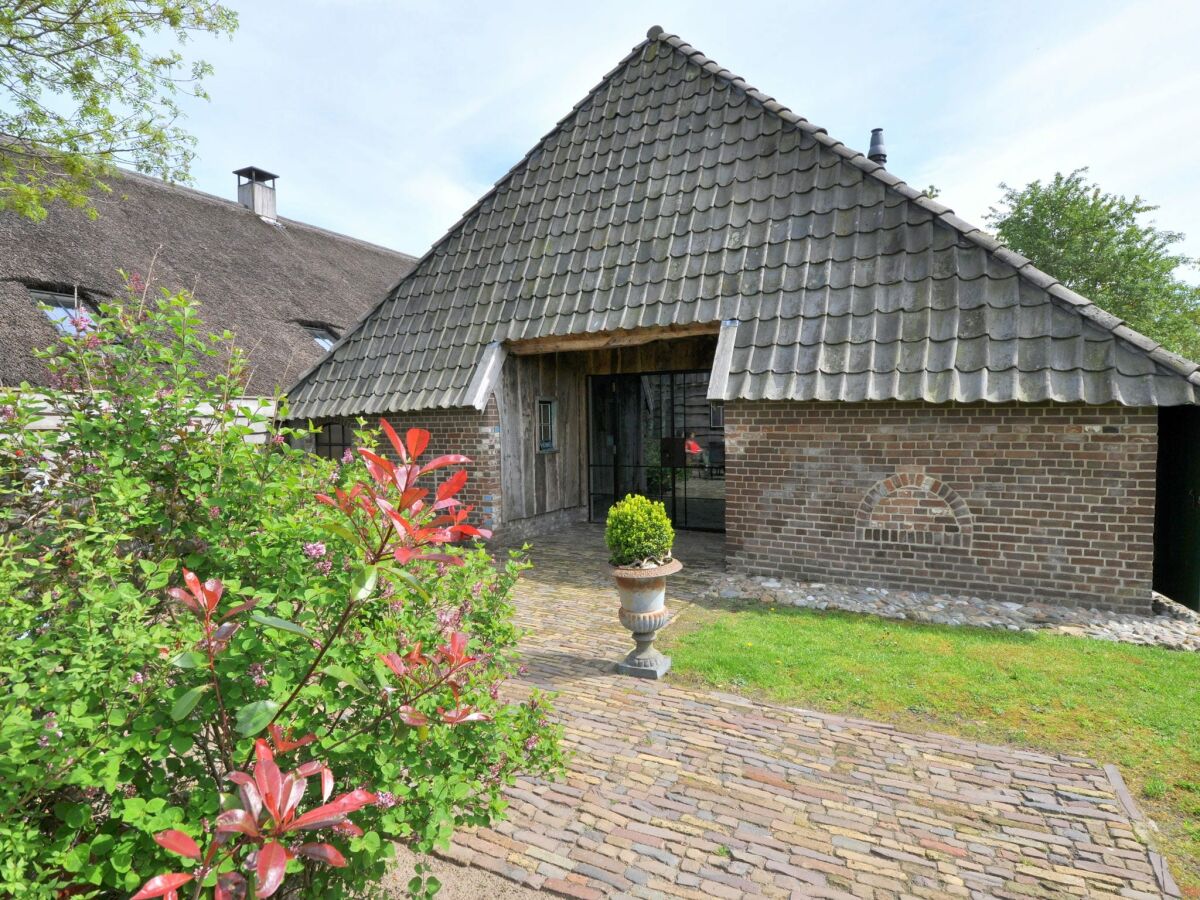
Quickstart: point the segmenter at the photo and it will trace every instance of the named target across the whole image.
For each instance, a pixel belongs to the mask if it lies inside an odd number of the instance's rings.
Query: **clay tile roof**
[[[29,287],[79,291],[98,300],[122,287],[118,269],[146,275],[153,261],[153,283],[171,290],[193,289],[206,327],[215,332],[229,329],[251,358],[251,394],[271,395],[289,385],[324,355],[304,323],[327,326],[340,335],[351,329],[415,262],[414,257],[285,218],[271,224],[233,201],[124,171],[107,180],[113,191],[94,200],[100,216],[92,221],[80,211],[55,205],[45,221],[37,223],[13,214],[0,214],[0,362],[0,384],[43,383],[47,373],[30,351],[52,345],[57,334],[30,296]]]
[[[467,405],[472,376],[489,343],[596,332],[738,320],[731,351],[718,356],[729,369],[713,375],[725,399],[1117,402],[1135,406],[1197,403],[1198,365],[1168,353],[974,226],[709,59],[676,36],[655,28],[428,252],[352,333],[290,391],[291,408],[299,416],[334,416]]]

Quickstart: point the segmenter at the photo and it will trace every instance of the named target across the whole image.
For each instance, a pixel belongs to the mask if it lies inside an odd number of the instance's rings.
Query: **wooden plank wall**
[[[588,375],[694,370],[710,369],[716,344],[716,336],[700,336],[612,349],[507,357],[496,392],[501,424],[501,521],[510,522],[561,510],[583,507],[587,504]],[[558,404],[558,450],[549,454],[537,451],[536,426],[537,399],[555,399]]]
[[[501,426],[501,504],[503,521],[513,521],[560,510],[580,507],[586,503],[586,373],[579,363],[578,354],[558,353],[524,357],[510,356],[505,362],[498,392]],[[557,427],[558,449],[550,453],[538,452],[536,436],[537,399],[557,400]]]

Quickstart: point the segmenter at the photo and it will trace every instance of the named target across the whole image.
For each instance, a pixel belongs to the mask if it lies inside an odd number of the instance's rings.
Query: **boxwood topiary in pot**
[[[617,667],[621,674],[657,679],[666,674],[671,664],[670,659],[652,646],[656,632],[667,624],[669,616],[665,603],[666,577],[680,570],[683,565],[671,555],[674,533],[663,504],[632,493],[611,507],[606,522],[605,539],[611,555],[612,570],[620,598],[619,619],[632,632],[636,647]]]

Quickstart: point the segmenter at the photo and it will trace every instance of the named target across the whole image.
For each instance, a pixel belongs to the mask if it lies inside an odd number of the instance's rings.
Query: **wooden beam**
[[[700,335],[715,335],[720,332],[721,322],[716,321],[627,330],[552,336],[507,342],[505,346],[510,353],[519,356],[538,354],[616,348]]]

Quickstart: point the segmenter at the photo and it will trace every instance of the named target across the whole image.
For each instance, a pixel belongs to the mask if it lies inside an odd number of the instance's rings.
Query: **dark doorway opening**
[[[674,525],[679,528],[723,532],[725,525],[725,454],[723,405],[707,400],[708,371],[598,376],[590,377],[589,470],[589,514],[591,521],[604,521],[612,503],[632,492],[663,502]]]
[[[1159,408],[1154,571],[1153,582],[1156,591],[1193,609],[1200,609],[1200,451],[1200,409],[1188,406]]]

